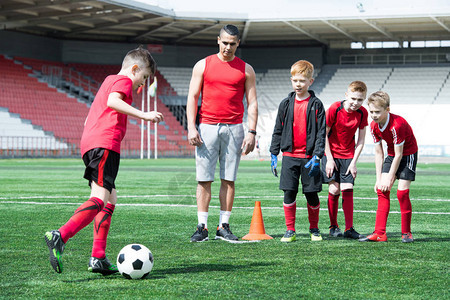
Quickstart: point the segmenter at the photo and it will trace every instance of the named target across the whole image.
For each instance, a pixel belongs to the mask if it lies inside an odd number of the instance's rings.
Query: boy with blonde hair
[[[320,160],[324,153],[326,128],[324,107],[322,103],[315,95],[313,91],[307,89],[312,85],[314,68],[310,62],[301,59],[291,66],[291,82],[294,90],[280,103],[272,137],[270,149],[271,155],[271,165],[273,174],[277,177],[277,156],[281,150],[283,154],[281,175],[279,188],[284,191],[284,198],[283,205],[287,230],[281,240],[283,242],[291,242],[296,240],[295,222],[296,214],[296,198],[298,191],[299,181],[301,177],[302,189],[307,201],[308,215],[310,226],[311,241],[318,241],[323,240],[318,227],[320,205],[318,194],[322,188],[322,183],[320,171]]]
[[[396,179],[399,179],[397,193],[397,197],[400,205],[401,217],[402,242],[407,243],[413,242],[413,238],[411,232],[411,222],[412,210],[409,192],[411,181],[415,181],[415,175],[417,160],[418,146],[414,135],[412,129],[405,119],[397,115],[390,113],[390,99],[388,94],[382,91],[378,91],[370,95],[368,99],[369,113],[373,120],[370,125],[372,134],[375,144],[376,183],[374,189],[378,196],[378,206],[376,215],[375,228],[373,233],[359,240],[363,242],[369,241],[380,242],[387,242],[386,229],[386,225],[390,207],[390,191]],[[385,141],[387,145],[387,155],[385,159],[381,140]]]
[[[364,237],[353,229],[353,187],[357,172],[356,164],[364,145],[368,115],[367,111],[362,105],[366,97],[367,87],[365,83],[361,81],[354,81],[349,85],[345,96],[345,100],[335,102],[330,106],[326,112],[326,133],[325,155],[322,161],[322,171],[324,183],[328,183],[329,187],[328,202],[328,209],[330,221],[330,236],[335,237],[340,237],[343,235],[338,225],[337,218],[340,193],[342,192],[342,208],[344,212],[345,222],[344,238],[358,239]],[[356,146],[355,143],[355,134],[358,130],[358,136]]]
[[[92,253],[88,266],[88,271],[108,275],[118,272],[117,267],[109,261],[105,254],[106,244],[112,216],[117,200],[115,181],[119,167],[121,142],[126,132],[127,120],[127,115],[156,123],[164,119],[162,114],[156,111],[144,112],[132,107],[132,91],[145,84],[146,80],[155,73],[156,63],[148,51],[141,46],[136,49],[129,51],[123,61],[121,71],[116,75],[110,75],[103,82],[89,110],[80,144],[82,158],[86,167],[84,176],[89,182],[91,189],[90,198],[78,208],[70,219],[57,230],[47,231],[44,236],[49,250],[49,257],[51,265],[57,273],[61,273],[63,269],[61,258],[67,241],[94,220],[94,235]]]

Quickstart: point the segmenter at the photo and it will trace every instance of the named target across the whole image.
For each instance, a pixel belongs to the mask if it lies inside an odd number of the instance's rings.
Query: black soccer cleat
[[[61,273],[63,269],[62,261],[61,260],[65,245],[58,230],[51,230],[53,231],[46,232],[44,236],[46,242],[49,250],[49,258],[51,265],[53,268],[57,273]]]
[[[209,239],[208,234],[208,230],[209,229],[205,228],[205,224],[202,223],[197,225],[197,229],[191,237],[190,242],[199,242],[208,241]]]
[[[218,226],[215,238],[216,240],[219,239],[226,241],[236,241],[239,239],[231,232],[230,227],[231,226],[227,223],[222,223],[222,226],[220,227]]]
[[[88,271],[95,273],[100,273],[103,275],[110,275],[118,272],[118,270],[117,266],[111,263],[107,257],[101,259],[93,257],[91,257],[89,261]]]
[[[364,236],[360,234],[352,227],[351,228],[345,231],[344,234],[344,238],[356,239],[360,239],[364,238]]]
[[[342,237],[343,235],[339,227],[335,225],[332,225],[328,228],[330,229],[329,231],[329,235],[332,237]]]

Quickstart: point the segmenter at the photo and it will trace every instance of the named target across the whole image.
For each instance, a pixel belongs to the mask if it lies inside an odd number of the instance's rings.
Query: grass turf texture
[[[236,198],[230,224],[234,234],[241,237],[248,233],[255,200],[261,201],[266,232],[275,238],[257,243],[235,244],[211,240],[204,243],[190,243],[189,238],[196,228],[195,166],[194,159],[122,160],[117,182],[119,203],[114,213],[108,241],[107,253],[113,262],[122,246],[131,243],[141,243],[151,250],[155,258],[155,266],[146,280],[130,281],[117,274],[106,277],[86,271],[92,243],[92,223],[67,243],[63,257],[64,269],[62,274],[54,273],[48,261],[48,251],[43,238],[44,231],[59,228],[89,196],[87,181],[82,178],[84,168],[81,160],[13,159],[0,161],[0,237],[2,264],[0,275],[0,298],[122,298],[238,298],[291,299],[295,298],[322,299],[385,299],[448,299],[450,242],[449,164],[418,164],[417,179],[412,185],[411,192],[413,211],[412,227],[415,243],[401,244],[399,208],[395,188],[391,193],[391,213],[388,220],[388,243],[367,243],[327,237],[329,222],[326,203],[327,187],[320,193],[321,207],[319,227],[324,237],[323,242],[310,242],[308,231],[306,201],[301,194],[297,200],[297,241],[289,244],[279,242],[285,231],[282,194],[278,187],[278,180],[270,173],[270,162],[242,161],[236,184]],[[373,163],[359,163],[359,172],[355,188],[355,227],[360,233],[367,234],[373,232],[377,203],[373,188],[375,176]],[[213,182],[213,197],[209,216],[210,239],[214,239],[219,209],[218,193],[219,181]],[[344,226],[343,211],[338,214],[339,225]]]

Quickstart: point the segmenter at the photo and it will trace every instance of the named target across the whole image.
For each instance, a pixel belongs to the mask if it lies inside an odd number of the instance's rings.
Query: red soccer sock
[[[90,223],[91,223],[94,218],[102,209],[104,205],[103,201],[100,198],[92,197],[87,201],[80,206],[78,208],[74,213],[74,215],[68,220],[66,224],[62,226],[59,230],[63,241],[65,243],[79,231]]]
[[[353,189],[347,189],[342,191],[342,206],[344,214],[345,220],[345,230],[347,230],[353,227],[353,214],[354,208],[353,193]]]
[[[94,220],[94,236],[92,252],[92,257],[103,259],[105,257],[105,253],[107,241],[107,238],[111,222],[111,218],[114,211],[115,205],[108,203],[105,207],[101,212],[97,214]]]
[[[390,208],[390,191],[382,192],[380,191],[382,190],[377,190],[378,198],[378,206],[376,214],[375,230],[374,233],[379,234],[381,235],[386,233],[386,226],[389,212]]]
[[[310,225],[310,229],[314,228],[318,228],[319,216],[320,206],[320,202],[318,205],[313,207],[308,204],[307,205],[308,213],[308,217]]]
[[[285,215],[285,219],[287,230],[291,230],[295,231],[296,211],[296,202],[294,202],[290,204],[283,203],[283,206]]]
[[[328,195],[328,210],[330,221],[330,225],[333,226],[338,226],[337,220],[338,208],[340,194],[334,195],[330,193]]]
[[[409,189],[405,189],[407,190],[397,190],[397,197],[399,201],[401,214],[401,226],[402,234],[408,233],[411,232],[411,228],[412,208],[411,203],[409,195]]]

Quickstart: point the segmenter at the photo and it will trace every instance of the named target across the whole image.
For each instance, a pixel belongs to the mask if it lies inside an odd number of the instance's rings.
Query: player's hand
[[[326,170],[326,176],[329,178],[331,178],[335,170],[337,171],[338,170],[335,162],[333,159],[328,159],[328,155],[327,157]]]
[[[277,169],[277,156],[271,153],[271,168],[272,172],[275,177],[278,177],[277,171],[276,167]]]
[[[351,174],[354,180],[356,178],[357,174],[357,170],[356,165],[350,164],[345,174],[346,175],[350,173],[351,173]]]
[[[149,112],[145,112],[144,115],[143,119],[146,121],[150,121],[153,123],[158,123],[164,120],[164,117],[162,113],[155,111],[151,111]]]
[[[255,135],[251,133],[248,133],[245,137],[242,144],[241,149],[243,154],[246,155],[254,150],[255,144]]]
[[[195,146],[199,146],[203,144],[203,142],[200,136],[200,135],[196,129],[190,129],[192,130],[188,130],[188,141],[190,145]]]
[[[320,171],[320,160],[315,154],[312,159],[305,165],[305,169],[306,168],[312,167],[311,168],[308,174],[310,177],[314,177],[318,175]]]
[[[383,173],[382,176],[381,180],[378,186],[378,189],[382,191],[383,193],[391,190],[392,187],[395,180],[395,177],[391,178],[387,173]]]

